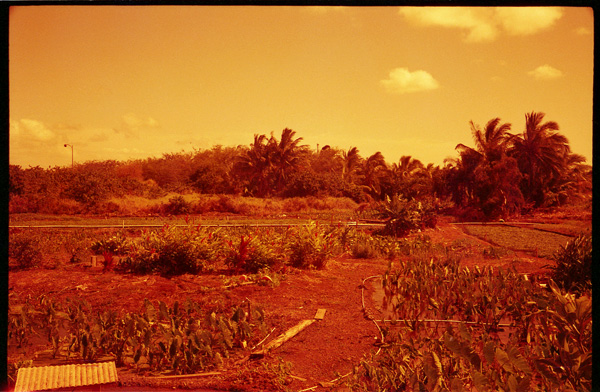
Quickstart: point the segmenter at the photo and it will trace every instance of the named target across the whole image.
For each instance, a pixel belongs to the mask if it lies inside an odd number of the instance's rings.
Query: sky
[[[574,151],[592,161],[592,113],[594,18],[592,8],[426,7],[164,6],[34,6],[10,6],[9,17],[9,162],[25,168],[67,166],[78,162],[112,160],[125,161],[224,146],[251,145],[254,133],[279,136],[284,128],[291,128],[310,148],[327,145],[345,150],[356,146],[364,158],[380,150],[388,163],[397,163],[402,155],[409,155],[427,164],[442,165],[445,158],[457,158],[456,144],[474,145],[469,121],[482,127],[494,117],[512,125],[511,133],[523,133],[526,112],[546,112],[545,121],[556,121]]]

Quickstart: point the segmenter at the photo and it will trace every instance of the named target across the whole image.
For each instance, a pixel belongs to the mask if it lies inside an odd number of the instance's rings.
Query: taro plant
[[[145,299],[142,312],[121,314],[109,310],[94,312],[84,300],[70,300],[65,307],[43,296],[36,307],[20,307],[9,314],[9,327],[8,344],[27,345],[30,336],[37,335],[47,339],[49,345],[53,345],[55,354],[65,355],[67,359],[81,359],[87,361],[95,361],[106,356],[114,358],[118,366],[125,366],[142,371],[168,371],[178,374],[192,373],[221,366],[234,352],[248,350],[266,334],[265,315],[261,308],[248,303],[225,310],[204,311],[200,304],[189,299],[181,304],[177,301],[170,307],[160,300],[156,305]],[[59,329],[63,331],[63,336],[59,335]]]
[[[384,294],[383,308],[387,309],[393,322],[382,326],[384,338],[380,354],[362,362],[348,381],[348,385],[354,390],[374,391],[393,390],[441,391],[445,390],[512,391],[556,390],[591,391],[592,316],[591,311],[591,291],[587,290],[578,297],[563,291],[551,280],[546,290],[536,283],[513,271],[496,270],[490,267],[461,267],[457,259],[434,253],[425,258],[421,255],[404,260],[398,265],[391,265],[381,281]]]

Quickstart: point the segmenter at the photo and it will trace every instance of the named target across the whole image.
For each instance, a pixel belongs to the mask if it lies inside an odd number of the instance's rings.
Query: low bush
[[[282,254],[276,251],[276,249],[264,241],[264,239],[257,235],[241,235],[238,240],[227,240],[224,242],[228,245],[228,250],[225,261],[237,273],[241,271],[252,273],[256,273],[262,270],[267,269],[282,262],[283,258]]]
[[[191,208],[190,204],[180,195],[173,197],[169,199],[169,203],[165,207],[165,212],[168,214],[177,215],[188,214]]]
[[[19,233],[11,233],[9,236],[9,257],[13,259],[16,263],[16,268],[21,269],[36,267],[42,262],[42,256],[41,245],[37,240],[37,239],[26,232],[21,232]]]
[[[295,267],[302,268],[313,268],[320,269],[325,267],[329,259],[336,253],[337,239],[336,233],[331,230],[328,231],[321,228],[314,222],[310,223],[295,230],[289,240],[290,258],[290,264]]]
[[[591,278],[592,256],[592,237],[589,235],[580,235],[558,249],[554,255],[555,265],[548,266],[552,271],[552,278],[558,285],[566,290],[579,293],[592,288]]]
[[[160,230],[145,233],[141,238],[130,245],[125,257],[119,266],[120,270],[136,273],[146,273],[155,272],[165,275],[178,275],[187,273],[196,274],[205,269],[216,257],[215,236],[211,233],[198,227],[181,229],[165,226]]]
[[[353,258],[364,259],[371,259],[377,257],[380,253],[378,248],[379,244],[377,240],[379,238],[370,235],[362,231],[356,230],[352,236],[349,241],[349,245],[350,253]]]
[[[122,231],[119,231],[115,234],[106,236],[100,239],[93,242],[90,248],[95,254],[101,254],[108,253],[118,255],[123,255],[128,253],[131,246],[131,242],[125,235]]]
[[[426,227],[435,227],[437,220],[433,207],[428,203],[423,203],[414,199],[408,200],[399,195],[394,195],[392,198],[388,197],[377,205],[378,217],[385,220],[385,226],[383,233],[387,235],[400,236],[404,236],[412,231],[422,229]]]

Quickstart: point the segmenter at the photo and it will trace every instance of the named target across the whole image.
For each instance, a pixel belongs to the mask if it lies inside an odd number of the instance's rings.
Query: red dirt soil
[[[43,293],[62,303],[69,297],[83,298],[95,309],[109,308],[124,312],[141,312],[145,298],[155,302],[162,299],[169,307],[177,300],[181,302],[187,298],[208,304],[238,305],[247,300],[264,309],[269,330],[276,328],[269,337],[269,341],[304,319],[312,319],[319,308],[327,309],[324,319],[314,323],[278,348],[259,359],[228,358],[217,376],[179,379],[160,379],[141,376],[131,371],[119,368],[120,387],[109,390],[126,390],[136,387],[153,388],[217,390],[276,390],[282,385],[296,391],[315,386],[317,390],[348,390],[327,383],[340,376],[349,373],[374,346],[379,333],[374,323],[366,318],[363,312],[361,298],[361,284],[366,277],[383,274],[388,266],[388,260],[358,260],[345,256],[330,261],[324,270],[290,270],[278,286],[272,287],[253,284],[222,289],[224,280],[218,274],[190,275],[168,278],[155,275],[141,276],[103,272],[98,268],[85,268],[81,265],[66,265],[56,269],[39,269],[9,272],[9,303],[21,303],[27,298],[35,299]],[[496,259],[484,259],[480,250],[465,253],[461,261],[464,266],[491,265],[495,267],[513,267],[521,273],[542,274],[546,272],[543,267],[552,261],[515,253]],[[488,249],[490,244],[468,235],[456,226],[441,221],[436,229],[429,229],[424,232],[435,243],[451,244],[458,240],[467,241],[472,249]],[[290,373],[286,376],[283,372],[280,380],[273,380],[273,372],[267,371],[281,364],[290,365]],[[64,360],[50,361],[42,355],[33,361],[35,366],[64,364]],[[31,354],[9,349],[8,356],[9,363]],[[370,302],[372,287],[367,284],[365,300]],[[42,351],[45,347],[34,347],[33,351]]]

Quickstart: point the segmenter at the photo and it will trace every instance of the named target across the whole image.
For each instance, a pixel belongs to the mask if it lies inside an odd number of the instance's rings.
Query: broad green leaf
[[[495,357],[496,359],[505,371],[512,373],[513,371],[508,355],[505,351],[498,347],[496,349]]]
[[[450,382],[450,391],[457,392],[462,392],[464,389],[464,385],[462,381],[458,378],[452,378]]]
[[[513,366],[523,372],[527,375],[531,375],[532,371],[530,366],[526,359],[522,356],[517,347],[513,346],[510,346],[507,351],[508,356],[510,361]]]
[[[472,337],[469,331],[469,329],[465,324],[461,323],[460,323],[458,327],[461,337],[465,340],[469,342],[472,342]]]
[[[163,319],[167,320],[169,319],[169,315],[167,306],[166,305],[163,301],[159,301],[159,309],[160,315]]]
[[[535,367],[538,371],[544,378],[552,383],[557,384],[558,384],[559,380],[558,376],[555,374],[551,367],[547,364],[547,360],[541,359],[539,359],[534,361]]]
[[[451,350],[454,354],[458,355],[462,355],[461,345],[459,341],[453,336],[446,332],[443,337],[443,341],[446,347]]]
[[[476,370],[471,371],[471,377],[472,377],[475,388],[480,392],[487,392],[491,391],[491,386],[489,380],[483,374]]]
[[[496,344],[492,341],[488,341],[484,344],[483,349],[484,357],[489,364],[493,363],[495,358],[495,350]]]
[[[518,388],[518,382],[516,378],[513,374],[510,374],[508,377],[507,381],[507,385],[510,392],[517,392]]]
[[[151,322],[157,322],[156,317],[157,313],[155,308],[150,301],[146,298],[145,297],[144,301],[147,319]]]

